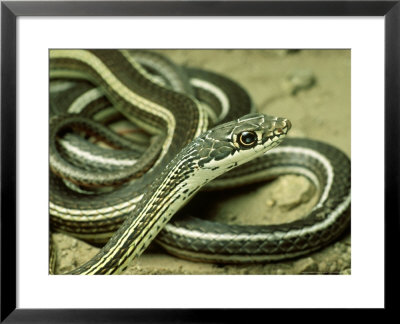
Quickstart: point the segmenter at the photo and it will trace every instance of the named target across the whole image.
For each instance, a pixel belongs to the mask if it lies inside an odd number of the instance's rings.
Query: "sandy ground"
[[[339,148],[350,156],[351,151],[350,88],[350,50],[305,50],[297,51],[275,50],[163,50],[162,52],[176,62],[196,67],[200,67],[224,74],[237,81],[248,90],[260,112],[283,117],[290,119],[293,125],[290,136],[295,137],[304,137],[322,140]],[[351,240],[349,231],[340,239],[329,246],[305,257],[287,261],[262,264],[238,265],[219,265],[186,261],[169,255],[154,244],[123,273],[132,275],[137,274],[351,274]],[[250,189],[221,193],[219,197],[225,199],[224,203],[215,203],[210,206],[211,217],[217,221],[240,224],[268,224],[288,222],[302,217],[311,209],[316,200],[314,187],[304,178],[295,176],[284,176],[272,182],[256,186]],[[53,235],[57,252],[57,273],[68,271],[83,263],[96,253],[98,249],[76,239],[58,233]]]

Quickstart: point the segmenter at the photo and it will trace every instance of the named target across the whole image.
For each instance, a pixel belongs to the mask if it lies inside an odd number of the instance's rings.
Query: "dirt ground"
[[[304,137],[322,140],[339,148],[350,156],[351,150],[351,100],[350,75],[351,67],[350,50],[302,50],[298,51],[278,50],[162,50],[161,52],[177,63],[211,70],[225,75],[239,82],[250,94],[259,112],[289,118],[293,126],[290,132],[290,137]],[[220,265],[186,261],[169,255],[154,244],[123,273],[128,275],[141,274],[297,274],[351,274],[351,239],[349,230],[343,237],[326,248],[301,258],[280,262],[244,265]],[[283,176],[272,182],[256,186],[254,188],[222,193],[226,200],[222,203],[214,203],[210,208],[213,218],[217,221],[240,224],[272,224],[288,222],[302,217],[311,209],[316,200],[314,188],[306,179],[298,176]],[[53,234],[57,252],[57,273],[68,271],[83,263],[96,253],[98,249],[80,241],[62,234]]]

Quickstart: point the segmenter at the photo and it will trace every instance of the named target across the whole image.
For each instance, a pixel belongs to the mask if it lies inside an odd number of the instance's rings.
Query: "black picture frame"
[[[253,311],[251,318],[265,315],[259,313],[266,310],[215,310],[159,309],[16,309],[16,209],[16,79],[16,19],[20,16],[382,16],[385,20],[385,182],[385,310],[395,309],[398,304],[395,294],[399,287],[398,276],[389,264],[393,258],[398,259],[399,235],[400,230],[399,161],[400,151],[399,140],[400,64],[400,0],[394,1],[146,1],[100,1],[81,2],[49,1],[5,1],[1,3],[1,239],[1,322],[11,323],[128,323],[171,322],[175,323],[238,322],[242,315]]]

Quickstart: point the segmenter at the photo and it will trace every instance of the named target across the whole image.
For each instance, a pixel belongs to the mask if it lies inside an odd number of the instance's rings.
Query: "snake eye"
[[[254,145],[257,141],[257,135],[255,132],[251,132],[245,131],[241,133],[240,133],[238,137],[239,139],[239,143],[241,146],[249,148],[250,147],[254,146]]]

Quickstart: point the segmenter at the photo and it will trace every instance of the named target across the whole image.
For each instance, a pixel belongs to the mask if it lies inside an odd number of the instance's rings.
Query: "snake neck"
[[[199,140],[195,141],[182,150],[182,152],[169,162],[164,170],[156,180],[151,184],[141,200],[133,211],[109,241],[94,258],[82,266],[72,271],[71,274],[117,274],[124,270],[133,258],[138,257],[148,246],[165,225],[179,209],[185,205],[206,182],[211,180],[211,175],[217,177],[218,173],[213,173],[200,169],[198,164],[199,158],[197,149]],[[209,174],[210,177],[204,177]]]

